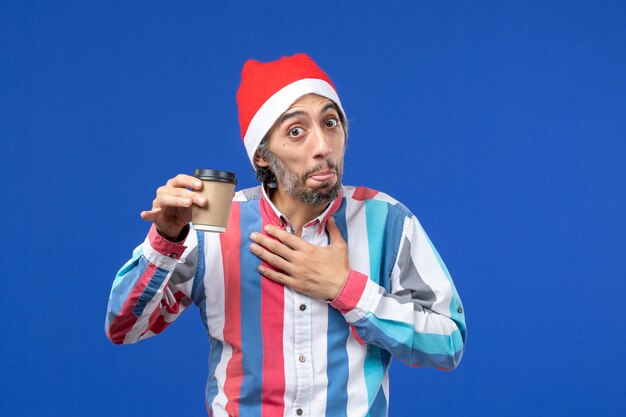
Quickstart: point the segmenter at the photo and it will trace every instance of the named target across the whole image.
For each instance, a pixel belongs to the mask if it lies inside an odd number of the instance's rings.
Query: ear
[[[261,167],[267,167],[270,165],[268,161],[261,157],[260,156],[258,152],[256,152],[253,158],[254,163],[258,166]]]

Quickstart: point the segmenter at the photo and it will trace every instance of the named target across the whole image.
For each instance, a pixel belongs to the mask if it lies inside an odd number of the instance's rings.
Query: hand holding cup
[[[156,192],[156,197],[153,201],[152,210],[140,212],[142,219],[153,222],[158,232],[170,240],[175,240],[180,234],[182,230],[192,219],[192,205],[205,206],[207,202],[206,198],[197,191],[203,190],[203,182],[196,177],[184,174],[179,174],[173,178],[169,179],[165,185],[158,188]]]

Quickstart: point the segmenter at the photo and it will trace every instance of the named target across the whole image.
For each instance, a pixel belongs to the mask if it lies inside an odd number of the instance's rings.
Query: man
[[[207,202],[196,191],[203,186],[195,177],[180,174],[159,188],[151,210],[141,213],[142,218],[153,223],[145,242],[135,250],[132,258],[117,274],[111,293],[106,324],[107,336],[115,343],[133,343],[161,332],[192,303],[198,306],[211,343],[206,399],[207,410],[211,416],[387,416],[388,401],[388,370],[392,356],[412,366],[454,369],[463,353],[466,332],[462,305],[447,270],[416,218],[403,205],[386,195],[363,187],[342,186],[341,180],[347,135],[347,120],[336,90],[327,75],[306,55],[300,54],[267,63],[247,61],[237,97],[243,143],[263,185],[235,193],[226,232],[220,235],[189,230],[191,204],[202,206]]]

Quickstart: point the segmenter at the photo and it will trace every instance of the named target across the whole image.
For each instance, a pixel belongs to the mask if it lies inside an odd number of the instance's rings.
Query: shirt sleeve
[[[388,351],[396,358],[412,366],[450,370],[458,366],[464,350],[466,338],[466,330],[464,312],[461,301],[446,267],[422,227],[414,216],[407,216],[402,229],[397,256],[389,278],[389,291],[362,272],[351,270],[347,280],[340,294],[330,304],[340,311],[351,327],[352,333],[359,343],[376,345]]]
[[[193,283],[197,265],[198,253],[197,237],[195,233],[190,233],[187,225],[187,236],[182,242],[170,242],[160,235],[153,224],[144,243],[134,250],[132,258],[119,270],[113,283],[108,303],[105,324],[106,335],[114,344],[130,344],[152,336],[161,332],[180,315],[192,302]]]

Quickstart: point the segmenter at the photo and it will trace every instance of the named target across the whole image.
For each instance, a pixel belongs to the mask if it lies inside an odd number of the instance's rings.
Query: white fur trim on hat
[[[250,122],[244,138],[244,144],[249,158],[254,167],[254,155],[263,138],[271,128],[275,122],[293,103],[301,97],[307,94],[316,94],[327,98],[333,101],[338,107],[344,117],[345,115],[338,96],[333,87],[327,82],[323,80],[315,78],[306,78],[294,82],[284,87],[270,97],[260,108],[256,113]]]

